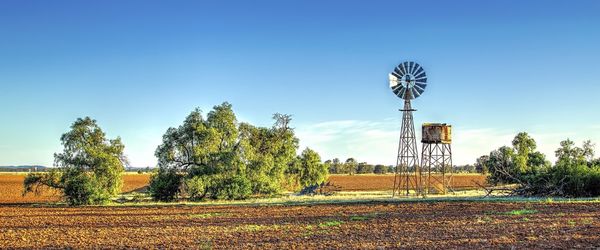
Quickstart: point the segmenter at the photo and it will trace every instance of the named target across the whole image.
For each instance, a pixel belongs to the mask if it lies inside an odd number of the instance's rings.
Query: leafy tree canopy
[[[62,153],[54,154],[56,168],[46,173],[32,173],[27,176],[24,183],[25,193],[32,192],[38,193],[38,189],[48,187],[61,190],[69,203],[74,205],[89,204],[99,204],[108,201],[110,197],[118,194],[122,186],[122,175],[127,160],[123,154],[124,146],[119,138],[109,140],[93,118],[86,117],[77,119],[71,126],[71,130],[61,136],[61,142],[64,148]]]
[[[297,158],[298,140],[295,136],[293,129],[289,127],[292,116],[278,113],[273,115],[274,123],[272,127],[258,127],[248,123],[238,123],[230,103],[226,102],[213,108],[204,120],[200,109],[193,110],[178,128],[169,128],[163,137],[163,142],[157,149],[155,154],[158,159],[159,171],[152,177],[151,188],[165,185],[171,187],[169,192],[159,191],[152,192],[157,200],[170,200],[180,197],[187,197],[191,199],[217,198],[234,199],[242,199],[252,195],[272,194],[306,183],[304,179],[312,175],[304,175],[303,169]],[[180,181],[172,181],[173,177]]]

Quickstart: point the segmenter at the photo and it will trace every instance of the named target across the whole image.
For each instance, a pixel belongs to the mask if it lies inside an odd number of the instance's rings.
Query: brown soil
[[[442,249],[455,248],[477,249],[484,248],[504,249],[511,248],[595,248],[600,246],[600,203],[519,203],[497,202],[400,202],[392,203],[280,206],[159,206],[137,207],[35,207],[22,205],[0,206],[0,248],[181,248],[188,249],[233,248],[265,248],[288,249],[324,248],[362,249],[403,248],[438,248]],[[509,212],[524,211],[521,215]]]

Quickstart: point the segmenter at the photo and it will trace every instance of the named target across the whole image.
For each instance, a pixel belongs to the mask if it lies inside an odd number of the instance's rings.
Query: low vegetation
[[[570,140],[562,141],[559,147],[555,152],[558,161],[553,165],[546,160],[544,155],[536,151],[536,141],[526,133],[522,132],[517,135],[512,142],[513,147],[505,146],[493,151],[489,155],[481,156],[477,161],[477,167],[485,172],[489,172],[488,183],[497,185],[504,184],[516,184],[517,188],[512,193],[516,195],[529,196],[587,197],[600,196],[600,159],[594,159],[594,145],[589,141],[584,142],[582,147],[578,147]]]

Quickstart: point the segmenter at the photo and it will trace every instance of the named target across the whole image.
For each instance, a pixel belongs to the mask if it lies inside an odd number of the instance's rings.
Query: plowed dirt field
[[[135,207],[33,207],[25,205],[0,205],[0,248],[141,248],[219,249],[246,248],[303,249],[318,248],[340,248],[344,249],[437,248],[441,249],[456,248],[472,249],[489,248],[497,249],[522,248],[600,248],[600,203],[523,203],[489,202],[398,202],[390,203],[278,206],[161,206]]]

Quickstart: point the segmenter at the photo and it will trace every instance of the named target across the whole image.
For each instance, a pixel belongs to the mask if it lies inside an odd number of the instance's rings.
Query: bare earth
[[[600,203],[519,203],[497,202],[396,202],[389,203],[277,206],[191,206],[105,207],[34,207],[27,205],[0,205],[0,248],[197,248],[230,248],[234,246],[288,249],[325,248],[464,248],[472,249],[487,248],[594,248],[600,246]]]

